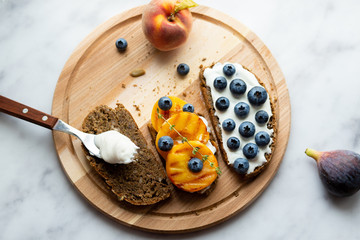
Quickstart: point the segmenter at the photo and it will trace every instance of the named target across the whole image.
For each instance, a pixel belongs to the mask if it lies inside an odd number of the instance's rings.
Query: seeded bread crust
[[[204,72],[206,68],[211,68],[216,64],[214,63],[209,67],[205,67],[201,65],[200,68],[199,78],[200,80],[200,86],[204,101],[209,112],[211,122],[213,126],[218,143],[218,148],[219,148],[225,162],[230,165],[228,159],[227,154],[223,146],[221,125],[219,119],[215,114],[214,102],[211,95],[211,89],[206,84],[206,80],[204,76]],[[256,167],[254,171],[250,174],[246,174],[243,178],[248,179],[255,177],[259,174],[267,167],[270,162],[272,157],[272,153],[274,152],[277,138],[276,139],[277,129],[277,122],[275,116],[277,98],[269,95],[270,102],[272,114],[267,125],[268,129],[273,129],[273,133],[271,137],[273,142],[270,146],[271,152],[270,154],[266,154],[265,157],[267,161],[263,165]],[[266,90],[269,94],[262,81],[254,74],[258,81]],[[251,72],[250,70],[243,66],[247,70]]]
[[[101,159],[91,156],[85,148],[83,149],[90,164],[104,180],[110,189],[117,197],[119,201],[125,201],[134,205],[149,205],[154,204],[169,197],[170,195],[170,186],[163,167],[156,159],[152,151],[148,149],[146,141],[139,129],[135,121],[131,115],[122,104],[118,104],[115,110],[104,105],[96,107],[84,120],[82,126],[82,130],[87,133],[96,134],[111,130],[115,130],[130,138],[139,148],[138,152],[135,155],[135,161],[129,164],[110,164]]]

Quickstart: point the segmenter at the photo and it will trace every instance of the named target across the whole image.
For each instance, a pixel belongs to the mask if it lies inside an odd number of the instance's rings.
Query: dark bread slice
[[[156,203],[169,197],[170,195],[170,187],[163,166],[156,159],[152,151],[148,149],[146,141],[139,129],[135,121],[131,115],[122,104],[118,104],[115,110],[104,105],[96,107],[84,120],[82,127],[83,131],[92,134],[99,134],[106,131],[115,130],[130,138],[139,148],[138,152],[135,156],[135,161],[129,164],[110,164],[101,159],[92,156],[84,149],[90,164],[104,180],[111,190],[117,197],[121,201],[125,201],[135,205],[148,205]]]
[[[218,143],[218,147],[226,163],[229,164],[226,151],[223,146],[222,133],[221,125],[219,119],[215,114],[214,102],[211,95],[211,91],[210,87],[206,85],[206,80],[203,74],[206,68],[211,68],[216,64],[212,64],[212,65],[208,67],[200,66],[200,71],[199,75],[201,92],[204,99],[205,104],[209,112],[210,117],[215,133]],[[272,157],[272,153],[274,152],[276,144],[277,122],[275,116],[276,107],[275,103],[277,102],[277,98],[269,94],[269,97],[270,101],[272,114],[267,124],[267,129],[273,129],[273,134],[271,137],[273,141],[270,146],[271,150],[271,154],[266,154],[265,157],[267,161],[262,165],[255,168],[253,172],[244,176],[245,179],[249,179],[254,177],[263,171],[270,162]],[[264,87],[268,93],[269,92],[265,87],[262,81],[254,74],[258,81],[260,85]],[[243,66],[243,68],[251,72],[250,70]]]

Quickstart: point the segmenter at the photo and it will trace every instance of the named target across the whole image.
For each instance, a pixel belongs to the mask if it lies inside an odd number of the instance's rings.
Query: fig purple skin
[[[360,188],[360,155],[354,152],[347,150],[340,150],[321,152],[313,150],[308,148],[305,153],[316,160],[321,181],[329,192],[333,195],[340,197],[345,197],[350,196],[357,192]]]

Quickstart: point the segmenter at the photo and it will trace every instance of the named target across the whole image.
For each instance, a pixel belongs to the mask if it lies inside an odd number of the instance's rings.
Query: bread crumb
[[[124,83],[120,86],[123,88],[126,88],[126,85]]]
[[[202,61],[206,61],[207,58],[203,57],[205,58],[202,58]]]
[[[202,63],[199,67],[201,70],[203,67]]]
[[[132,105],[135,107],[136,111],[140,111],[140,109],[138,105],[134,104]]]
[[[133,87],[137,87],[138,85],[137,84],[133,84]]]
[[[188,95],[184,92],[182,93],[183,97],[186,97]]]

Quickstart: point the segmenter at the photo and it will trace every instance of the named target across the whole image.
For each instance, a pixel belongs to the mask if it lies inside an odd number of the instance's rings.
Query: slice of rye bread
[[[157,160],[152,152],[148,147],[145,139],[139,129],[135,121],[131,115],[122,104],[117,104],[117,108],[113,109],[103,105],[96,107],[84,120],[82,126],[83,131],[92,134],[99,134],[106,131],[115,130],[130,138],[139,148],[138,153],[134,156],[135,161],[129,164],[110,164],[101,159],[91,156],[85,148],[86,157],[91,165],[104,180],[111,190],[117,197],[121,201],[125,201],[135,205],[147,205],[154,204],[169,197],[170,195],[170,185],[168,181],[162,164]]]
[[[204,72],[206,68],[211,68],[215,65],[214,63],[208,67],[200,66],[200,71],[199,75],[201,92],[204,99],[205,104],[209,112],[210,117],[215,133],[218,142],[218,146],[225,162],[229,165],[227,154],[225,150],[223,145],[221,124],[220,124],[219,119],[215,114],[214,101],[211,95],[211,91],[210,87],[206,85],[206,80],[204,76]],[[243,178],[248,179],[255,177],[265,169],[271,161],[272,155],[275,149],[277,138],[276,139],[277,129],[277,121],[275,115],[277,98],[276,96],[272,96],[269,92],[265,87],[264,83],[254,74],[260,85],[265,88],[269,95],[270,102],[272,114],[267,124],[267,129],[273,129],[273,133],[271,137],[273,142],[270,146],[271,152],[270,154],[266,154],[265,157],[267,161],[262,165],[256,167],[254,171],[249,174],[244,175]],[[250,72],[250,70],[243,66],[243,68]]]

